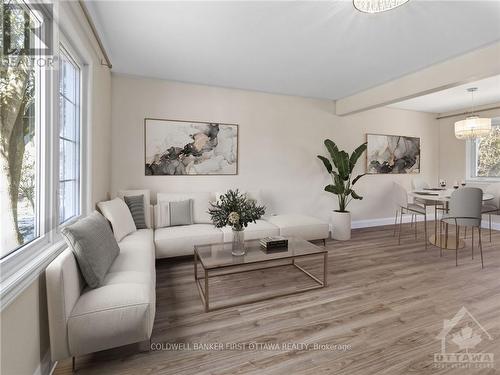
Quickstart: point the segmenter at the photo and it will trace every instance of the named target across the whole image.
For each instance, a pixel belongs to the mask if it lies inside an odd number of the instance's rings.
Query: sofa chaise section
[[[111,284],[90,290],[82,294],[68,318],[68,345],[73,356],[89,353],[136,342],[148,340],[151,334],[155,314],[153,301],[154,294],[148,284],[135,281],[134,282]]]
[[[329,224],[319,219],[305,215],[295,214],[283,214],[279,215],[275,215],[265,218],[268,222],[278,227],[281,236],[290,237],[297,237],[308,241],[317,240],[325,240],[329,238]]]

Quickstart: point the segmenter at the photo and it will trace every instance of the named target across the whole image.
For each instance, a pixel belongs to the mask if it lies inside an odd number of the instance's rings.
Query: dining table
[[[437,188],[426,188],[409,192],[408,195],[423,204],[426,208],[430,206],[434,208],[434,214],[435,218],[434,227],[434,234],[429,237],[429,242],[436,247],[451,250],[456,250],[457,243],[455,235],[438,234],[438,212],[439,208],[443,208],[445,212],[448,211],[451,194],[457,189]],[[483,203],[490,200],[494,199],[494,195],[489,193],[483,193]],[[458,244],[458,248],[462,248],[465,247],[465,241],[459,238]]]

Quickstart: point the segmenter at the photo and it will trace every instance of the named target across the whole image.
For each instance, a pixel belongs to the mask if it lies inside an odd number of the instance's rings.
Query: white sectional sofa
[[[145,190],[128,190],[119,192],[118,197],[133,195],[144,195],[145,199],[146,229],[140,229],[124,237],[118,244],[121,251],[112,264],[105,278],[103,285],[93,289],[86,287],[74,255],[70,249],[65,250],[49,266],[46,271],[47,294],[49,313],[49,328],[52,359],[56,360],[85,354],[127,344],[149,340],[154,322],[156,297],[155,292],[156,281],[155,266],[155,258],[167,258],[193,254],[194,246],[222,242],[232,242],[232,231],[229,227],[220,229],[213,226],[208,213],[209,202],[215,201],[216,193],[165,194],[161,193],[157,194],[157,204],[151,209],[149,191]],[[329,237],[329,224],[317,219],[302,215],[277,215],[265,218],[249,225],[245,230],[245,239],[250,240],[274,235],[294,236],[309,240],[324,240]],[[193,198],[193,225],[170,226],[162,212],[164,208],[161,202],[171,202]]]
[[[57,360],[137,342],[148,341],[151,335],[155,315],[156,297],[155,291],[156,281],[153,229],[140,229],[124,238],[118,243],[120,252],[106,275],[103,285],[94,289],[87,288],[79,270],[75,257],[69,248],[64,251],[46,268],[46,279],[51,350],[52,359]]]
[[[219,229],[213,226],[208,211],[210,203],[215,201],[221,193],[157,193],[157,203],[154,207],[155,232],[154,237],[157,258],[167,258],[193,254],[194,245],[203,245],[221,242],[232,242],[232,229],[228,227]],[[293,214],[285,214],[269,216],[250,224],[245,230],[245,240],[250,240],[279,235],[300,237],[306,240],[326,240],[329,236],[329,224],[318,219],[303,215]],[[161,216],[167,216],[161,202],[182,201],[180,200],[193,199],[193,225],[169,226],[167,221]],[[261,204],[259,192],[254,192],[250,195]]]

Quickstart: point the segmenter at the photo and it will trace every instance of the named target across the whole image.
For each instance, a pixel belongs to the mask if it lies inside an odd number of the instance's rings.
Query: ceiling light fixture
[[[471,93],[472,101],[471,114],[464,120],[459,121],[455,123],[455,135],[457,139],[465,140],[470,139],[474,139],[486,136],[491,132],[492,127],[490,118],[481,118],[474,114],[474,94],[478,89],[475,87],[473,87],[466,90]]]
[[[400,6],[404,4],[410,0],[353,0],[353,4],[355,8],[359,11],[366,13],[378,13],[390,10]]]

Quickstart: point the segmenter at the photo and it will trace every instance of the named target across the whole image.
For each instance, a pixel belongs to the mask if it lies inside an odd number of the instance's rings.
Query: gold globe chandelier
[[[491,131],[492,127],[490,118],[482,118],[474,114],[474,94],[478,89],[475,87],[473,87],[466,90],[471,93],[472,104],[471,111],[470,115],[466,117],[466,119],[459,121],[455,122],[455,135],[457,139],[463,140],[480,138],[488,135]]]
[[[400,6],[404,4],[410,0],[353,0],[353,4],[356,9],[362,12],[367,13],[378,13],[390,10]]]

